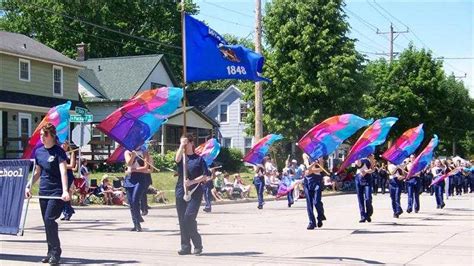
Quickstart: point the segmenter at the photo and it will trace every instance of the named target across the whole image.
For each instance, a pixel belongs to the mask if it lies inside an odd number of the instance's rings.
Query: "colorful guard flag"
[[[211,138],[206,142],[202,144],[195,149],[195,153],[202,157],[206,163],[208,167],[210,166],[217,157],[219,155],[221,146],[220,145],[216,138]]]
[[[270,81],[260,76],[263,70],[264,60],[263,56],[247,48],[240,45],[228,45],[224,38],[212,29],[200,21],[185,13],[185,64],[185,75],[187,83],[201,81],[224,79],[237,79],[257,81]]]
[[[430,164],[433,156],[434,149],[437,147],[438,143],[438,136],[436,135],[435,134],[428,144],[423,150],[415,159],[413,162],[412,166],[407,175],[406,179],[408,179],[424,169]]]
[[[119,145],[109,157],[105,162],[111,164],[109,163],[125,162],[125,159],[124,154],[126,149],[123,146]]]
[[[264,156],[266,156],[268,152],[270,147],[274,142],[278,140],[283,139],[282,135],[272,134],[270,134],[259,140],[245,156],[244,155],[243,161],[249,163],[256,165],[262,163]]]
[[[49,122],[56,127],[57,136],[59,143],[62,143],[68,139],[69,126],[69,122],[70,116],[69,111],[72,103],[68,100],[65,104],[59,105],[51,108],[37,127],[28,142],[28,144],[23,153],[22,159],[29,159],[34,157],[36,151],[39,147],[43,146],[40,139],[40,132],[42,127]]]
[[[392,146],[381,156],[385,159],[391,162],[396,165],[400,164],[418,148],[422,141],[424,136],[423,123],[418,126],[410,129],[404,132],[401,137],[398,138],[393,146]]]
[[[391,128],[396,122],[399,118],[391,117],[386,117],[388,118],[379,119],[367,128],[352,147],[343,163],[338,171],[339,173],[343,171],[348,165],[354,162],[359,159],[364,158],[371,154],[375,152],[375,147],[384,143],[389,132]]]
[[[172,113],[176,110],[180,103],[183,96],[183,91],[181,88],[167,87],[144,91],[130,100],[121,107],[112,113],[99,124],[97,128],[116,141],[126,149],[131,151],[135,150],[141,146],[157,132],[160,127]]]
[[[358,116],[351,114],[344,114],[342,115],[330,117],[314,127],[310,130],[301,138],[297,144],[304,152],[310,156],[313,161],[323,156],[327,156],[337,149],[337,148],[343,141],[351,136],[361,128],[370,125],[373,121],[372,119],[366,120]]]

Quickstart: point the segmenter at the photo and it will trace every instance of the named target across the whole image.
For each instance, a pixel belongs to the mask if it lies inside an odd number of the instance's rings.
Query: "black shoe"
[[[59,220],[66,220],[66,216],[64,216]]]
[[[445,205],[444,202],[440,207],[442,210],[445,206]]]
[[[359,220],[359,223],[365,223],[366,221],[366,219],[362,218],[364,219]]]
[[[139,221],[140,223],[144,222],[144,220],[142,216],[139,217]]]
[[[399,218],[399,214],[393,214],[393,218]]]
[[[411,213],[412,211],[412,209],[407,209],[406,211],[407,213]]]
[[[178,251],[178,254],[181,255],[190,255],[191,253],[191,251],[189,250],[184,250],[182,249]]]
[[[325,215],[322,215],[321,221],[325,221],[326,219]]]
[[[258,205],[257,209],[258,208],[259,209],[263,209],[263,205]]]
[[[415,213],[418,213],[419,211],[420,210],[415,210]]]
[[[194,248],[194,250],[193,254],[197,256],[200,256],[202,253],[202,248]]]
[[[371,221],[371,217],[367,217],[366,220],[366,221],[370,223]]]
[[[142,216],[146,216],[148,214],[148,210],[144,210],[143,212],[142,210]]]
[[[209,208],[204,208],[203,211],[208,213],[212,211],[211,210],[210,208],[208,209]]]
[[[41,262],[44,263],[49,263],[49,261],[51,257],[51,256],[48,255],[48,256],[42,259]]]
[[[288,203],[288,207],[291,207],[292,205],[292,203]]]
[[[320,228],[323,226],[323,222],[321,220],[317,222],[317,227]]]
[[[307,227],[307,230],[313,230],[315,227],[316,226],[310,223]]]
[[[59,265],[60,257],[58,256],[51,256],[48,262],[49,262],[50,265]]]
[[[441,206],[439,205],[435,208],[440,209],[441,209]]]

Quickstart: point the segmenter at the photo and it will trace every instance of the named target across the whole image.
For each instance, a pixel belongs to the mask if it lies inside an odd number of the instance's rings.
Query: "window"
[[[200,127],[198,130],[197,145],[201,145],[201,144],[206,142],[211,136],[210,135],[210,130],[206,129],[202,129]]]
[[[0,109],[0,146],[3,146],[3,113]]]
[[[19,80],[26,81],[30,82],[30,61],[25,59],[21,59],[20,57],[19,62]]]
[[[252,147],[252,138],[244,138],[244,155],[248,153]]]
[[[219,104],[219,121],[222,123],[227,123],[228,121],[228,104],[226,103],[223,103]]]
[[[53,95],[63,96],[63,71],[62,67],[57,66],[53,66]]]
[[[222,146],[226,148],[231,148],[232,143],[232,139],[230,138],[223,138],[222,141]]]
[[[156,88],[166,87],[166,85],[158,83],[152,82],[151,83],[151,89],[158,89]]]
[[[240,122],[245,122],[247,117],[247,112],[248,106],[247,108],[247,103],[242,101],[241,103],[240,101]]]
[[[18,118],[18,135],[19,137],[28,139],[30,137],[31,133],[31,114],[23,113],[19,113]],[[19,143],[19,148],[22,149],[23,149],[23,145],[21,141]]]

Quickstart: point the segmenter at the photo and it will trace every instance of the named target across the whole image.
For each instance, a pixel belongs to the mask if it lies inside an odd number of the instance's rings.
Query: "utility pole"
[[[254,105],[255,111],[255,128],[254,130],[255,142],[259,140],[263,137],[263,127],[262,123],[263,123],[262,119],[263,115],[263,99],[262,82],[255,82],[255,88],[254,92],[255,96],[255,101]],[[256,52],[262,54],[261,41],[262,34],[261,4],[261,0],[255,0],[255,48]]]
[[[390,22],[390,31],[388,32],[380,32],[377,28],[377,34],[388,34],[390,35],[390,39],[389,56],[389,62],[392,63],[393,59],[393,55],[395,54],[393,50],[393,47],[394,41],[400,34],[409,32],[409,31],[408,27],[405,31],[394,31],[392,22],[391,24]],[[394,34],[398,34],[395,36],[394,38]]]

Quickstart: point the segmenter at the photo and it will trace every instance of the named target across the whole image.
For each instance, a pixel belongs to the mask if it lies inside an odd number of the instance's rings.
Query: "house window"
[[[159,83],[151,82],[151,89],[155,89],[163,87],[166,87],[166,85]]]
[[[226,103],[223,103],[219,104],[219,121],[222,123],[227,123],[228,121],[228,104]]]
[[[30,61],[25,59],[21,59],[20,57],[19,62],[19,79],[23,81],[30,81]]]
[[[18,118],[18,135],[20,138],[24,138],[28,139],[30,137],[31,133],[31,114],[23,113],[19,113]],[[19,146],[20,150],[24,148],[22,143],[20,140]]]
[[[208,129],[203,129],[199,128],[198,130],[198,134],[197,145],[201,145],[201,144],[206,142],[210,137],[210,133]]]
[[[247,154],[250,150],[252,147],[252,138],[244,138],[244,154]]]
[[[242,101],[241,103],[240,101],[240,122],[245,122],[247,117],[247,103]]]
[[[230,138],[223,138],[222,141],[222,146],[226,148],[231,148],[232,144],[232,139]]]
[[[3,146],[3,114],[1,110],[0,113],[0,146]]]
[[[53,95],[63,96],[63,71],[62,67],[57,66],[53,66]]]

